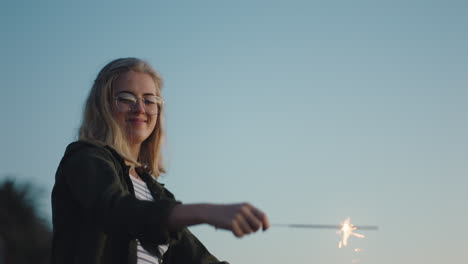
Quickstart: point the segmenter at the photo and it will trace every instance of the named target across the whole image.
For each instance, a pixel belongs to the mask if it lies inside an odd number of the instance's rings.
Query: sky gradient
[[[30,181],[43,190],[39,204],[43,216],[50,220],[50,197],[55,171],[67,144],[76,139],[84,102],[99,69],[114,58],[134,56],[148,60],[163,76],[167,131],[166,160],[168,174],[159,179],[184,202],[251,202],[266,212],[272,223],[338,224],[349,216],[356,225],[379,225],[379,231],[362,231],[366,239],[351,238],[349,248],[337,249],[339,238],[332,230],[307,230],[273,227],[265,233],[239,239],[226,232],[202,225],[191,229],[215,255],[232,263],[380,263],[461,263],[468,258],[466,250],[468,231],[463,225],[468,222],[468,121],[468,3],[464,1],[136,1],[74,1],[16,1],[2,3],[0,8],[2,93],[6,103],[0,104],[2,126],[0,180],[11,175],[23,182]],[[354,247],[364,250],[356,254]]]

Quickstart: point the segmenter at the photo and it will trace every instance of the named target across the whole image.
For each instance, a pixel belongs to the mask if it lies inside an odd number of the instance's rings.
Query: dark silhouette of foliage
[[[24,264],[37,263],[35,264],[49,263],[51,244],[51,232],[45,221],[38,216],[35,204],[33,189],[29,184],[20,185],[16,184],[13,179],[6,179],[0,185],[0,264]]]

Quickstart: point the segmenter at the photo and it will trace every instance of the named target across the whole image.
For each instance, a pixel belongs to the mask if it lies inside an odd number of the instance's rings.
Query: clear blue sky
[[[379,232],[365,231],[366,239],[351,238],[349,248],[337,249],[339,237],[333,231],[274,228],[265,233],[238,240],[226,232],[203,226],[191,228],[214,254],[233,263],[350,263],[359,259],[359,263],[462,263],[467,259],[468,185],[468,1],[134,1],[3,1],[0,8],[1,54],[0,74],[4,103],[0,104],[2,129],[0,179],[12,174],[21,181],[30,181],[44,190],[39,205],[45,217],[50,220],[50,196],[55,170],[67,144],[75,139],[85,98],[99,69],[113,58],[135,56],[148,60],[163,75],[166,106],[168,175],[161,179],[183,202],[230,202],[249,201],[263,209],[274,223],[337,224],[349,216],[356,225],[379,225]],[[363,248],[359,254],[353,248]]]

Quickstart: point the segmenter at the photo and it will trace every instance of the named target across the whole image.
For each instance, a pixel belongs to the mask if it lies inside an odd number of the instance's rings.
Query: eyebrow
[[[118,93],[118,94],[123,93],[129,93],[135,96],[136,96],[133,92],[124,90],[119,92]],[[142,95],[145,96],[149,96],[147,95],[153,96],[157,96],[156,94],[152,93],[146,93]]]

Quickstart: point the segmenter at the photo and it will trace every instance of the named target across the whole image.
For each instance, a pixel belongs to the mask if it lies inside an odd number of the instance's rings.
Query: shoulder
[[[61,161],[57,169],[55,176],[56,183],[66,182],[69,185],[79,185],[78,183],[98,184],[106,182],[109,183],[114,182],[123,176],[126,170],[125,163],[122,158],[107,147],[87,142],[78,141],[69,144]]]
[[[82,141],[76,141],[71,143],[67,146],[64,154],[64,158],[73,155],[73,156],[80,155],[96,155],[106,157],[104,156],[112,157],[110,156],[116,157],[120,157],[120,155],[113,149],[109,146],[96,142]]]
[[[97,143],[85,141],[76,141],[69,144],[66,149],[63,157],[59,165],[62,166],[65,164],[85,164],[90,161],[97,160],[105,162],[111,164],[123,164],[124,162],[121,156],[114,150],[111,147]]]

